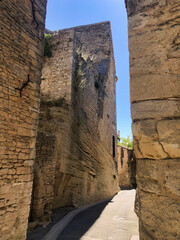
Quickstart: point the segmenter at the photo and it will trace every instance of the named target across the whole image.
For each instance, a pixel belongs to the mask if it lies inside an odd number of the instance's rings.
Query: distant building
[[[117,147],[118,159],[118,179],[120,188],[135,188],[136,186],[136,163],[135,158],[133,153],[133,149],[123,146],[118,145]]]

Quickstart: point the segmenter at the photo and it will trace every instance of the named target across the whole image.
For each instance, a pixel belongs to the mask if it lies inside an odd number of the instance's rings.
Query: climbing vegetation
[[[45,34],[44,39],[44,56],[47,56],[48,58],[52,57],[52,52],[53,44],[51,43],[52,35],[53,34]]]

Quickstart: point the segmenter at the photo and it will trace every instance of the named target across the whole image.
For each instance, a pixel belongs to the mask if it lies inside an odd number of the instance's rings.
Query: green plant
[[[117,144],[121,146],[125,146],[131,148],[133,148],[133,142],[131,138],[130,137],[130,136],[125,137],[127,138],[119,138],[118,136],[118,143]]]
[[[51,43],[52,35],[53,34],[45,34],[44,39],[44,56],[47,56],[48,58],[52,57],[52,52],[53,44]]]

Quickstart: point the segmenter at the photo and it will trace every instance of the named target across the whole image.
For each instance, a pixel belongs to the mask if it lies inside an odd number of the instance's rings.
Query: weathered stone
[[[131,89],[131,111],[133,122],[132,128],[134,137],[133,144],[137,161],[138,209],[140,236],[140,240],[150,240],[154,239],[163,240],[175,240],[180,238],[179,226],[178,222],[180,217],[179,212],[180,208],[179,195],[179,170],[180,144],[179,140],[180,130],[179,114],[180,114],[179,104],[180,92],[180,68],[179,29],[179,9],[180,5],[178,0],[155,0],[157,1],[148,0],[138,1],[126,0],[126,3],[128,12],[129,38]]]
[[[24,167],[17,167],[16,169],[16,173],[19,174],[26,174],[30,173],[30,168]]]
[[[52,32],[51,44],[53,45],[51,58],[45,58],[43,70],[41,89],[41,102],[39,128],[36,147],[37,152],[35,168],[34,191],[32,209],[32,216],[33,220],[49,220],[50,218],[52,209],[64,206],[79,206],[108,198],[118,191],[116,160],[116,118],[115,95],[115,69],[110,26],[109,22],[90,25]]]
[[[120,188],[135,188],[136,186],[136,178],[135,180],[136,172],[136,161],[134,157],[133,150],[133,149],[118,145],[117,148],[117,154],[118,162],[117,160],[118,168],[118,179]]]
[[[145,119],[155,118],[172,117],[180,117],[180,102],[177,98],[177,100],[151,100],[133,103],[132,102],[131,109],[131,115],[134,120]]]
[[[179,77],[178,75],[170,74],[149,74],[151,75],[135,76],[133,77],[131,82],[130,83],[131,89],[130,87],[131,97],[131,102],[140,101],[140,100],[161,99],[176,98],[180,96],[180,86],[179,81],[180,83]]]
[[[168,154],[164,150],[162,145],[160,141],[159,140],[159,136],[156,127],[156,122],[153,120],[142,120],[144,121],[139,121],[132,124],[132,130],[135,142],[134,143],[135,154],[136,158],[141,158],[160,159],[167,158],[168,156]]]
[[[42,0],[37,0],[34,7],[30,1],[23,0],[17,1],[6,0],[0,2],[0,63],[0,121],[1,129],[0,134],[1,144],[0,153],[2,161],[0,164],[0,197],[1,201],[0,234],[0,238],[4,240],[22,240],[26,239],[26,234],[28,219],[30,204],[30,196],[32,189],[32,175],[30,166],[24,167],[24,159],[34,161],[34,156],[30,154],[30,149],[35,148],[35,139],[38,119],[39,93],[40,78],[41,74],[42,54],[42,45],[45,15],[46,1]],[[38,17],[38,27],[33,21],[33,6],[35,11],[42,15],[41,19]],[[41,2],[42,8],[38,7]],[[32,62],[33,59],[37,61]]]
[[[173,120],[164,120],[158,121],[157,126],[157,131],[159,136],[159,140],[163,146],[164,150],[166,151],[171,158],[179,158],[180,156],[180,121],[179,119],[175,119]]]
[[[138,189],[140,209],[139,211],[141,222],[145,227],[144,232],[148,231],[152,239],[172,239],[179,236],[178,221],[180,215],[178,211],[180,207],[179,197],[180,195],[179,185],[180,183],[180,177],[179,173],[180,169],[179,160],[150,160],[145,159],[141,160],[137,160],[137,175]],[[166,228],[163,232],[158,227],[156,223],[160,223],[161,220],[160,228],[162,228],[165,223]],[[168,219],[173,219],[175,226],[171,225],[172,223],[168,223]],[[141,231],[141,238],[145,239],[146,234]],[[165,206],[166,211],[163,210]],[[171,227],[167,226],[170,224]]]

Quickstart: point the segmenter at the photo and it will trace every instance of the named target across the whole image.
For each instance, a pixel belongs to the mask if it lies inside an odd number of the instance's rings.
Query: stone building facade
[[[36,148],[37,153],[35,164],[35,172],[32,207],[32,220],[47,221],[50,219],[52,209],[64,206],[78,206],[102,200],[111,197],[118,191],[117,177],[116,130],[116,81],[114,57],[110,24],[108,21],[102,23],[84,26],[52,32],[52,37],[49,44],[52,45],[52,57],[45,59],[42,73],[41,96],[41,101],[39,125]]]
[[[180,239],[180,224],[179,226],[180,213],[180,110],[180,47],[179,20],[180,0],[146,0],[142,1],[136,0],[126,0],[129,23],[129,40],[131,88],[131,111],[133,123],[132,126],[135,155],[137,159],[137,178],[139,201],[140,240],[150,240],[154,239],[163,240],[175,240]]]
[[[123,146],[118,145],[117,148],[117,153],[118,161],[117,159],[118,167],[118,180],[120,188],[123,189],[136,188],[136,163],[134,155],[134,152],[132,148],[130,148]]]
[[[0,239],[7,240],[15,240],[26,239],[26,232],[28,221],[33,178],[32,174],[35,155],[35,146],[39,108],[40,76],[41,76],[42,56],[43,50],[42,41],[44,34],[44,22],[46,11],[46,1],[42,0],[31,1],[21,0],[17,1],[3,0],[0,3],[0,124],[1,128],[0,133]]]

